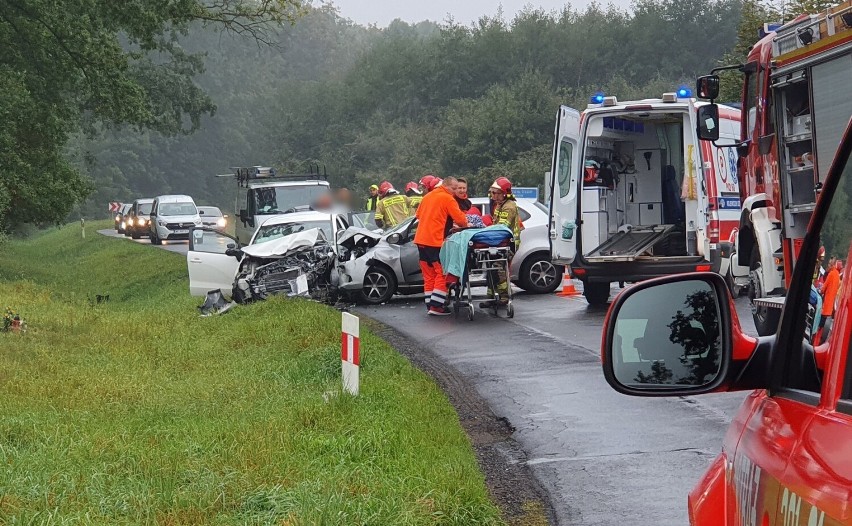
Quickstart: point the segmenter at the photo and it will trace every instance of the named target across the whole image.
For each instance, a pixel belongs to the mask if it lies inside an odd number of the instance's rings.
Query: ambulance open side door
[[[555,133],[555,139],[550,177],[550,231],[551,259],[558,264],[571,264],[576,257],[577,243],[579,236],[578,209],[582,161],[580,141],[580,113],[572,108],[561,106],[557,115]]]

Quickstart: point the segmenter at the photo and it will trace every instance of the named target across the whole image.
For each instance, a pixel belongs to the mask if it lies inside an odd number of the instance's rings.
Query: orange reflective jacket
[[[453,194],[442,185],[424,196],[416,211],[416,216],[419,222],[414,240],[414,244],[433,247],[440,247],[443,243],[447,219],[451,218],[453,222],[466,228],[467,224],[466,216],[461,210]]]

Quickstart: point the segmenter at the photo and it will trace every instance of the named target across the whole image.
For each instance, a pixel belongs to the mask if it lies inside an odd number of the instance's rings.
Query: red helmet
[[[511,193],[512,187],[512,183],[505,177],[498,177],[491,186],[492,189],[500,190],[507,195]]]
[[[417,183],[411,181],[406,184],[405,189],[406,194],[407,192],[412,191],[419,192],[419,188]]]
[[[441,184],[442,184],[443,181],[444,180],[438,177],[433,177],[428,187],[427,187],[429,191],[433,190]]]
[[[817,258],[824,258],[826,254],[826,250],[824,246],[821,246],[818,252]]]
[[[389,182],[387,181],[383,181],[379,186],[379,194],[380,196],[384,196],[390,191],[394,189],[393,185]]]
[[[426,174],[419,180],[419,184],[423,186],[427,189],[427,190],[432,188],[433,182],[436,178],[434,175],[430,174]]]

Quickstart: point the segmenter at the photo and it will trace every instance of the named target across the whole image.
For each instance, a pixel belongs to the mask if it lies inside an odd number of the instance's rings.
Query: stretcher
[[[467,247],[463,270],[459,276],[448,274],[448,282],[450,307],[458,318],[461,311],[466,311],[468,320],[473,320],[475,315],[474,299],[487,301],[495,316],[499,315],[499,311],[505,309],[508,318],[515,316],[512,301],[512,286],[508,286],[507,296],[508,300],[506,304],[499,304],[498,285],[500,281],[498,274],[501,270],[508,279],[510,275],[510,264],[514,246],[513,232],[504,227],[490,227],[476,230],[472,235],[467,231]],[[485,286],[489,292],[484,296],[474,298],[472,288],[475,286]]]

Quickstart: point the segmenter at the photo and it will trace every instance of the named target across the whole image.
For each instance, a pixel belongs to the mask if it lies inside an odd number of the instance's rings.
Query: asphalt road
[[[605,383],[600,367],[600,337],[605,311],[590,308],[582,297],[519,295],[515,296],[515,319],[497,318],[479,310],[471,323],[464,317],[426,317],[422,296],[396,297],[389,304],[355,309],[396,329],[422,346],[430,348],[461,372],[487,401],[498,416],[505,417],[516,429],[514,435],[527,455],[528,463],[549,493],[559,524],[576,526],[607,525],[683,525],[688,523],[686,501],[688,492],[720,450],[726,428],[746,394],[736,393],[685,398],[636,398],[618,394]],[[746,299],[737,301],[741,320],[748,332],[755,334]]]
[[[113,229],[105,229],[103,230],[98,230],[98,233],[106,236],[126,239],[127,241],[154,246],[168,251],[186,255],[188,251],[188,241],[163,241],[163,244],[159,246],[151,245],[150,241],[147,237],[134,240],[131,238],[118,233]]]

